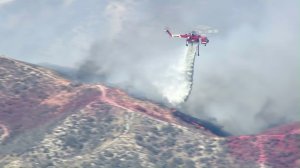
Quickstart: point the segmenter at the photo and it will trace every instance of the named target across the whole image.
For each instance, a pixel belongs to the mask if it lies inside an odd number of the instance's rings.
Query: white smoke
[[[125,19],[116,19],[117,23],[109,20],[108,25],[122,25],[121,29],[113,29],[112,32],[118,32],[113,42],[106,41],[107,45],[97,44],[84,64],[88,66],[81,66],[81,70],[87,70],[93,62],[96,66],[82,75],[94,73],[104,77],[106,82],[123,89],[132,94],[159,102],[166,102],[178,107],[182,107],[182,111],[201,118],[212,119],[223,126],[227,130],[233,133],[239,134],[256,132],[276,124],[292,121],[299,106],[298,97],[294,98],[296,94],[290,91],[295,91],[299,82],[289,82],[289,79],[295,78],[294,68],[299,67],[294,59],[297,58],[294,46],[299,43],[292,32],[296,32],[290,25],[288,19],[286,24],[278,26],[278,19],[272,19],[275,12],[257,13],[263,17],[258,18],[252,16],[252,9],[245,12],[224,9],[223,14],[215,14],[207,9],[205,14],[196,16],[190,13],[177,13],[178,8],[185,11],[183,7],[174,7],[158,5],[149,1],[149,3],[138,3],[133,5],[129,3],[122,3],[127,10]],[[193,57],[187,57],[185,48],[183,54],[180,48],[184,48],[184,39],[170,40],[162,29],[166,25],[176,28],[176,33],[186,33],[192,30],[191,26],[195,22],[218,28],[221,32],[216,36],[210,38],[210,45],[200,48],[201,59],[196,59],[194,68],[196,76],[192,84],[193,63],[187,63],[188,59],[192,62]],[[269,9],[258,2],[254,7],[241,5],[245,8],[258,8]],[[225,21],[217,18],[222,15],[227,16]],[[277,79],[277,75],[285,77],[284,81]],[[215,17],[207,19],[207,13]],[[235,15],[235,23],[230,22]],[[145,11],[154,5],[153,10]],[[279,39],[285,39],[283,44]],[[283,101],[281,95],[286,95]],[[181,103],[187,98],[187,103]],[[297,16],[291,12],[290,16]],[[286,32],[286,34],[279,34],[279,32]],[[190,91],[193,83],[192,93]],[[156,15],[157,11],[161,15]],[[120,15],[115,14],[116,18]],[[280,18],[282,14],[278,14]]]
[[[8,4],[16,0],[0,0],[0,7]]]
[[[127,1],[122,2],[113,0],[111,0],[107,5],[105,9],[105,15],[108,20],[110,26],[109,37],[110,40],[117,38],[117,36],[121,31],[123,27],[124,20],[128,17],[127,15],[129,8],[128,10],[128,6],[129,6]]]
[[[188,0],[184,1],[176,0],[155,1],[149,0],[112,0],[100,2],[92,0],[81,1],[77,0],[51,1],[43,1],[37,4],[35,0],[18,1],[14,0],[0,0],[2,26],[0,26],[0,52],[18,59],[33,63],[46,62],[63,66],[79,68],[78,77],[84,81],[105,82],[116,87],[121,88],[132,94],[158,102],[171,102],[175,104],[181,103],[188,92],[185,76],[182,66],[186,52],[183,39],[170,40],[162,29],[166,26],[176,29],[176,33],[187,33],[200,24],[208,25],[219,29],[220,33],[214,37],[210,37],[210,45],[200,48],[200,57],[195,60],[193,88],[186,103],[182,103],[182,111],[201,118],[213,118],[227,130],[236,133],[253,133],[276,124],[299,120],[300,99],[299,92],[300,81],[299,77],[299,34],[300,26],[299,1],[293,0],[286,2],[274,0],[241,2],[237,0],[220,1],[216,0]]]

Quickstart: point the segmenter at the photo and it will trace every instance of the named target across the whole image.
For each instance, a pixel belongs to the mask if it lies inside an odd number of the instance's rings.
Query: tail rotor
[[[167,27],[163,30],[167,33],[169,33],[167,34],[171,37],[173,37],[171,32],[170,31],[168,27]]]

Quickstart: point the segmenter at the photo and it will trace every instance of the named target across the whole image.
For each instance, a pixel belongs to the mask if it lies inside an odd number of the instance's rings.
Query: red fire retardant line
[[[275,134],[271,135],[262,135],[256,136],[257,140],[256,142],[258,143],[253,142],[253,144],[257,147],[259,151],[259,155],[258,162],[259,163],[261,167],[265,167],[264,166],[267,160],[267,156],[266,156],[264,147],[264,143],[268,141],[268,138],[272,138],[271,137],[280,139],[284,139],[286,135],[280,134]],[[240,136],[239,139],[244,140],[252,137],[250,136]],[[296,131],[295,134],[297,133]]]
[[[113,106],[118,107],[129,111],[133,111],[132,110],[126,107],[120,105],[115,102],[107,97],[106,95],[107,91],[106,93],[107,88],[101,85],[97,85],[100,89],[102,93],[101,96],[101,100]]]

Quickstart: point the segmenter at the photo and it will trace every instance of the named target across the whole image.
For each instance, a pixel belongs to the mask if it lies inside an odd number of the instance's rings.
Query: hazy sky
[[[196,58],[193,90],[188,102],[179,107],[184,111],[199,117],[211,119],[222,125],[228,130],[235,133],[252,133],[277,124],[292,121],[299,120],[300,98],[299,91],[300,81],[299,77],[300,59],[299,51],[300,41],[300,21],[299,0],[253,0],[249,1],[243,0],[187,0],[183,1],[177,0],[83,0],[0,0],[0,53],[18,59],[34,63],[49,63],[69,67],[78,68],[78,74],[79,79],[105,82],[122,88],[133,94],[160,102],[165,102],[162,94],[164,89],[172,86],[172,81],[176,76],[176,64],[186,50],[184,40],[176,39],[171,39],[162,31],[165,26],[170,27],[172,31],[185,33],[190,31],[199,25],[208,25],[219,29],[220,33],[211,37],[209,45],[200,49],[200,57]]]

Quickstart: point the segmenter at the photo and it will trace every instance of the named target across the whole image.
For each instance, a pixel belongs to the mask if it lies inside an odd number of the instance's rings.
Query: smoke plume
[[[181,101],[187,91],[182,78],[184,73],[181,67],[186,54],[185,39],[171,39],[162,31],[165,26],[170,27],[174,33],[188,33],[199,25],[207,25],[219,29],[219,34],[209,37],[210,43],[205,47],[200,47],[200,56],[195,59],[192,90],[187,102],[176,105],[180,110],[198,117],[212,121],[224,126],[224,129],[235,134],[254,133],[275,125],[299,120],[300,98],[299,91],[300,81],[299,74],[300,60],[299,50],[300,24],[299,2],[295,0],[282,1],[278,0],[256,0],[250,1],[230,0],[226,1],[211,0],[187,1],[171,0],[160,1],[142,0],[121,0],[97,1],[91,0],[81,1],[75,0],[62,2],[58,1],[41,1],[28,0],[24,1],[14,1],[1,7],[1,23],[5,23],[0,28],[0,51],[15,58],[34,63],[45,62],[75,68],[78,80],[86,82],[100,82],[121,88],[133,95],[173,106]]]
[[[296,76],[298,65],[295,47],[299,42],[290,32],[298,33],[286,18],[275,12],[280,4],[259,3],[251,4],[250,8],[264,9],[259,13],[260,17],[254,17],[251,11],[232,13],[223,9],[219,12],[234,18],[235,22],[231,22],[229,18],[222,20],[215,18],[219,15],[202,8],[202,12],[196,18],[192,11],[181,13],[176,12],[188,6],[184,4],[168,6],[148,2],[142,3],[134,2],[127,4],[117,1],[121,9],[126,10],[128,18],[112,22],[117,26],[118,34],[111,44],[101,44],[96,47],[97,55],[94,50],[88,59],[97,62],[100,67],[89,72],[97,72],[106,77],[104,81],[122,88],[137,96],[143,97],[168,104],[175,105],[182,110],[195,116],[207,119],[223,125],[225,129],[237,134],[254,133],[269,127],[290,121],[294,121],[298,111],[300,99],[297,95],[299,80]],[[188,95],[192,84],[192,69],[188,72],[184,72],[183,63],[185,58],[194,59],[194,57],[185,57],[184,41],[167,38],[161,31],[165,24],[170,24],[178,32],[186,33],[197,26],[193,23],[209,24],[220,29],[221,33],[211,38],[211,43],[206,47],[200,47],[200,55],[195,64],[195,81],[191,95],[186,103],[180,104]],[[139,11],[139,7],[143,7],[148,3],[156,11]],[[276,18],[285,18],[286,22],[282,26]],[[187,69],[193,67],[193,62],[185,64]],[[295,14],[287,11],[284,15],[287,17]],[[286,3],[281,9],[284,10],[290,6]],[[141,15],[139,19],[129,15]],[[183,78],[189,73],[189,79]],[[246,7],[240,3],[240,7]],[[205,15],[210,16],[208,20]]]

